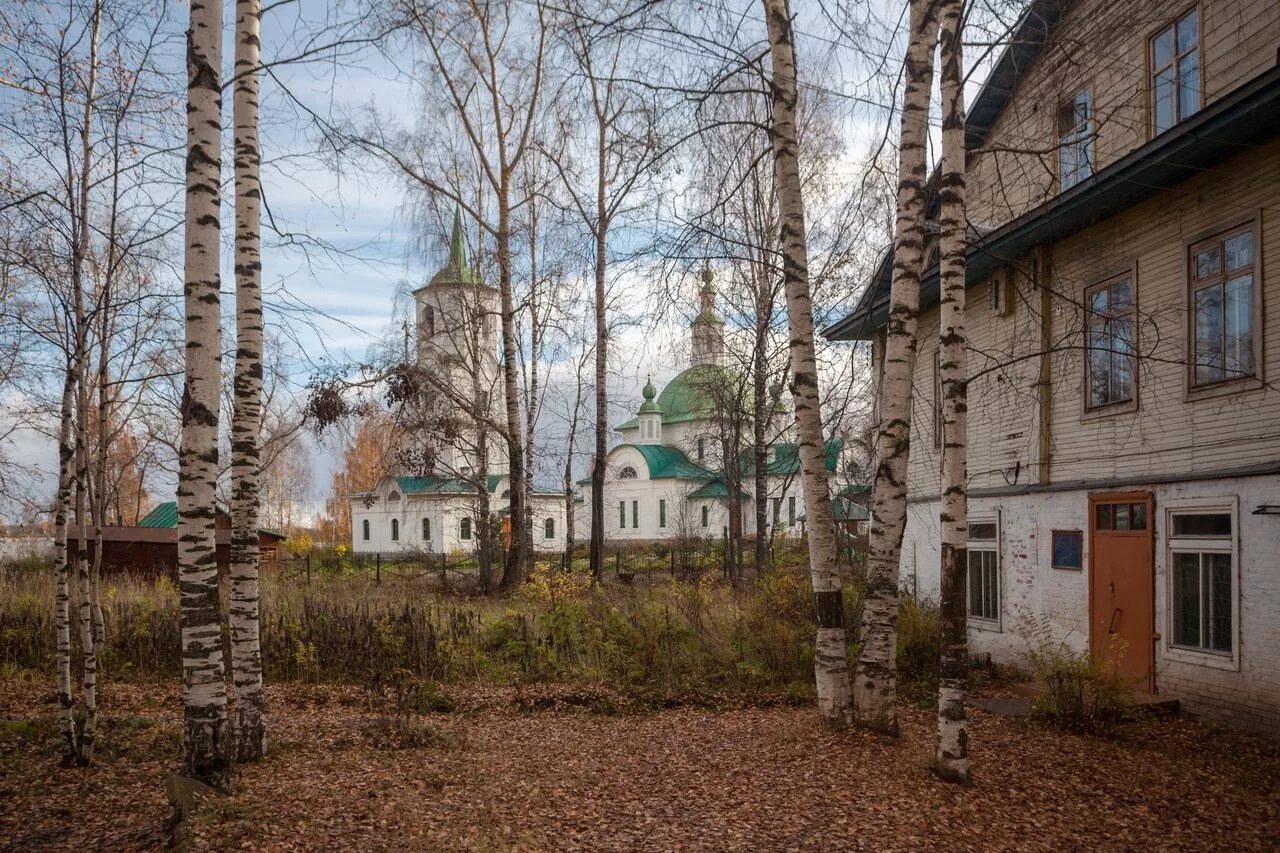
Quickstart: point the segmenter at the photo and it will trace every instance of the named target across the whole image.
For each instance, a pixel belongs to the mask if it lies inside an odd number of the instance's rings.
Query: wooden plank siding
[[[1280,214],[1274,203],[1280,196],[1280,139],[1241,154],[1176,188],[1048,247],[1048,270],[1040,271],[1052,293],[1051,338],[1050,483],[1201,473],[1280,461],[1280,358]],[[1038,404],[1037,383],[1041,332],[1037,292],[1019,270],[1030,270],[1029,258],[999,272],[1015,271],[1012,315],[998,317],[991,307],[991,279],[969,289],[967,324],[972,349],[968,470],[973,489],[1003,489],[1037,483]],[[1255,219],[1260,220],[1255,287],[1262,288],[1263,316],[1254,331],[1262,336],[1263,386],[1218,396],[1188,398],[1188,243],[1210,233]],[[1084,411],[1083,299],[1086,288],[1117,275],[1133,272],[1137,303],[1136,409],[1095,416]],[[916,368],[909,484],[915,500],[938,495],[938,451],[933,440],[934,354],[937,349],[938,308],[922,313],[920,350]]]
[[[982,226],[996,226],[1054,197],[1058,191],[1058,107],[1085,87],[1091,89],[1096,136],[1092,158],[1095,173],[1151,139],[1147,49],[1150,37],[1193,7],[1188,0],[1090,0],[1071,4],[1032,68],[1025,74],[981,147],[969,154],[969,221]],[[1280,37],[1280,4],[1272,0],[1203,0],[1195,6],[1199,9],[1203,104],[1209,104],[1276,64]]]

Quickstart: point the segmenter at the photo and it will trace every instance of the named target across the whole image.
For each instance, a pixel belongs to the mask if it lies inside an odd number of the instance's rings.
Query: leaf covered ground
[[[974,786],[963,790],[936,781],[928,770],[933,712],[902,707],[903,737],[892,745],[860,732],[826,732],[806,705],[684,707],[642,712],[599,690],[563,687],[467,689],[436,703],[449,711],[402,716],[393,700],[351,687],[276,685],[271,689],[273,752],[265,763],[239,769],[233,795],[205,805],[193,825],[196,849],[525,850],[580,849],[653,850],[959,849],[994,850],[1274,849],[1280,834],[1280,743],[1174,718],[1128,723],[1114,740],[1063,734],[1031,722],[972,711]],[[109,684],[104,690],[98,767],[58,769],[51,685],[5,680],[0,683],[0,849],[154,849],[166,843],[164,779],[176,768],[180,737],[178,685]]]

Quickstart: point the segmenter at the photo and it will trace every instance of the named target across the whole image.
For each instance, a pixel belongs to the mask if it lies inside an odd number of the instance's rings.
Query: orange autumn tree
[[[327,500],[325,515],[320,524],[320,531],[324,539],[335,544],[349,543],[351,536],[351,518],[349,494],[370,489],[378,479],[389,470],[397,445],[398,431],[393,419],[384,412],[363,416],[358,422],[353,434],[346,440],[343,452],[342,464],[333,477],[331,494]]]

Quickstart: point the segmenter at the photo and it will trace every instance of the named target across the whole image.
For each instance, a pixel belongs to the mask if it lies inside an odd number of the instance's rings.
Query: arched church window
[[[399,541],[399,523],[398,519],[391,519],[391,541]]]
[[[424,517],[422,520],[422,537],[425,542],[431,539],[431,529],[430,518]]]
[[[362,521],[362,537],[363,541],[370,541],[370,521],[366,519]]]
[[[709,526],[709,511],[707,505],[701,505],[701,526],[705,528]]]
[[[435,327],[434,308],[429,305],[424,307],[423,316],[423,324],[428,336],[434,336],[435,332]]]
[[[620,475],[620,479],[633,479],[637,478],[637,472],[635,468],[631,466],[626,466],[621,469]]]
[[[388,496],[387,500],[390,502],[398,502],[401,498],[400,493],[396,491],[391,491]]]
[[[472,522],[470,518],[465,517],[460,520],[460,538],[463,540],[470,540],[472,535]]]
[[[705,444],[705,438],[698,438],[696,448],[697,460],[700,464],[704,460]]]
[[[555,539],[555,518],[547,518],[544,523],[544,539]]]

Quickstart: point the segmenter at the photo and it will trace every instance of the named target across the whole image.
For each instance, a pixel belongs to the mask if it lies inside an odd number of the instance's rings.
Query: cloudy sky
[[[271,219],[263,223],[304,239],[286,241],[267,233],[263,281],[268,294],[268,321],[287,344],[290,388],[301,393],[309,378],[324,366],[359,361],[402,322],[406,305],[403,293],[425,280],[444,259],[444,243],[432,252],[415,238],[402,183],[375,167],[335,169],[333,161],[316,155],[317,135],[305,111],[329,117],[348,115],[371,109],[410,127],[420,116],[410,69],[368,50],[338,59],[276,66],[263,83],[264,200]],[[642,321],[620,330],[615,340],[618,362],[609,388],[618,406],[611,420],[627,415],[649,371],[659,387],[687,364],[687,352],[679,309],[666,315],[677,322],[644,322],[647,294],[643,274],[633,273],[633,280],[619,283],[624,307]],[[263,22],[264,58],[294,56],[307,46],[304,34],[313,33],[333,15],[328,3],[277,4]],[[313,470],[309,500],[317,504],[327,495],[335,454],[305,438]],[[849,150],[855,153],[883,134],[889,115],[864,112],[851,122]],[[18,454],[49,472],[54,468],[53,445],[44,437],[28,434],[18,438]],[[227,313],[233,311],[231,253],[232,209],[225,207],[223,282]],[[844,69],[818,43],[822,84],[839,90]],[[184,9],[170,6],[177,38],[167,60],[181,73],[180,34],[185,22]],[[885,2],[881,25],[886,33],[898,32],[902,5]],[[223,180],[231,182],[230,154],[225,154]],[[172,490],[172,484],[156,484],[157,498]],[[231,34],[233,4],[227,4],[227,34]],[[231,97],[226,97],[224,121],[229,128]],[[553,435],[564,426],[553,421],[546,430]],[[229,69],[231,41],[227,38],[225,62]],[[972,92],[982,72],[970,79]],[[52,492],[47,475],[41,487]]]

